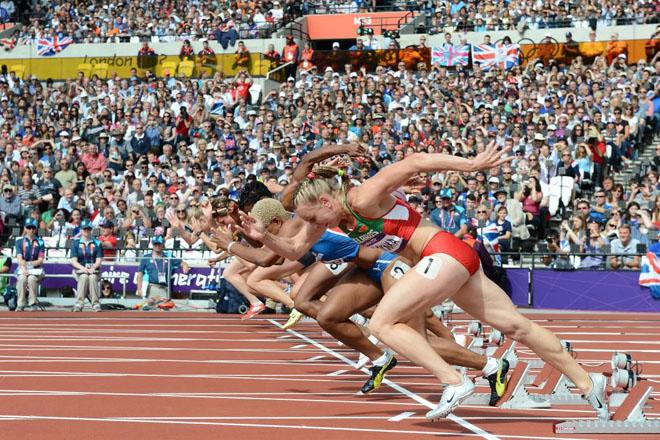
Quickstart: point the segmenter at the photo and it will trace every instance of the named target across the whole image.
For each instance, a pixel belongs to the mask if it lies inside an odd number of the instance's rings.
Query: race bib
[[[348,263],[342,262],[335,262],[331,263],[326,263],[325,265],[332,274],[336,276],[340,274],[345,270],[348,265]]]

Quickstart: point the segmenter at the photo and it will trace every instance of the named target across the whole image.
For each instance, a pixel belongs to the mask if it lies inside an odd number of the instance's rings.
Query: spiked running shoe
[[[591,405],[595,410],[600,420],[609,420],[610,416],[609,415],[608,405],[606,399],[606,379],[602,374],[594,373],[589,374],[593,384],[593,389],[587,396],[583,396]]]
[[[241,320],[248,320],[265,310],[266,306],[262,303],[258,303],[260,304],[251,304],[248,310],[241,318]]]
[[[487,377],[491,391],[489,403],[490,406],[495,406],[499,399],[503,396],[506,391],[508,383],[508,378],[507,374],[509,369],[509,362],[505,359],[501,359],[499,362],[499,367],[497,371]]]
[[[293,327],[295,327],[304,316],[304,314],[298,311],[294,308],[290,312],[288,320],[284,325],[282,328],[283,330],[287,330]]]
[[[388,357],[384,365],[380,366],[373,365],[370,369],[371,373],[371,377],[367,380],[360,390],[363,394],[367,394],[374,390],[379,388],[386,373],[395,367],[397,363],[396,359],[393,355],[388,353]]]
[[[436,408],[426,413],[426,418],[432,421],[448,416],[455,408],[475,391],[475,384],[469,379],[467,375],[463,375],[463,382],[459,385],[449,385],[445,387],[439,403]]]

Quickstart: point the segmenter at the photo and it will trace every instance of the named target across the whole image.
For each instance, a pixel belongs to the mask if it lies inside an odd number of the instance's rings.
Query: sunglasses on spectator
[[[609,227],[614,228],[618,226],[615,224],[608,224]]]
[[[180,210],[175,211],[178,213],[185,213],[186,211],[182,209]]]
[[[487,211],[482,211],[484,210],[480,211],[477,211],[478,214],[485,213],[487,213]]]

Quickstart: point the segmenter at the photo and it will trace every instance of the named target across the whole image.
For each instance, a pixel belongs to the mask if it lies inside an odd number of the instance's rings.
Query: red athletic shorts
[[[480,260],[476,251],[469,245],[453,235],[444,231],[435,234],[435,236],[431,239],[422,252],[420,259],[433,254],[445,254],[450,256],[463,265],[468,271],[472,275],[477,272],[480,266]]]

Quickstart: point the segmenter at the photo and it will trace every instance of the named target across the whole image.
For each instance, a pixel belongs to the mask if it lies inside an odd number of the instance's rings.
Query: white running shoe
[[[593,384],[593,388],[589,395],[583,396],[595,410],[600,420],[609,420],[610,416],[606,399],[606,380],[603,374],[595,373],[590,373],[589,375]]]
[[[475,385],[469,378],[467,375],[463,375],[463,383],[459,385],[449,385],[445,387],[439,403],[436,408],[426,413],[426,418],[432,421],[445,417],[451,413],[461,402],[475,392]]]

